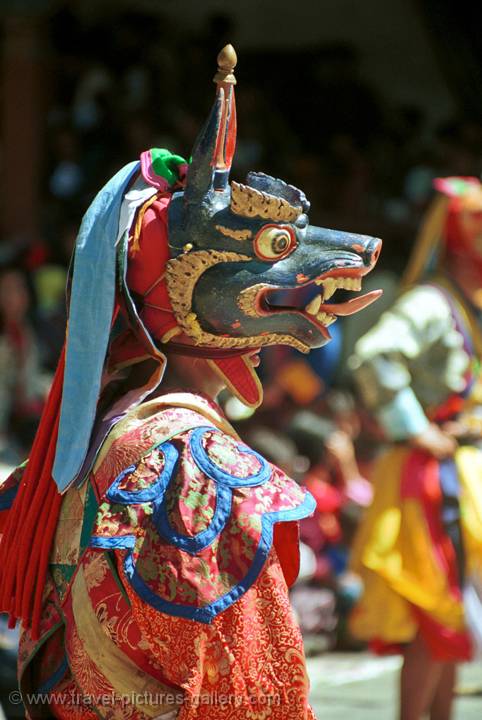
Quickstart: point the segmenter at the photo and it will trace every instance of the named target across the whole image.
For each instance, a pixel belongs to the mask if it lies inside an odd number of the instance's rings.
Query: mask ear
[[[221,122],[224,99],[224,89],[219,87],[209,118],[197,138],[192,155],[192,161],[189,166],[184,197],[185,201],[189,203],[197,203],[213,188],[213,175],[215,163],[215,154]]]

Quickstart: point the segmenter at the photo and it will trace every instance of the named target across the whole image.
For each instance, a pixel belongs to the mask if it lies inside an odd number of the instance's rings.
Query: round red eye
[[[278,260],[289,254],[294,248],[296,244],[295,236],[292,228],[285,226],[269,225],[260,230],[254,240],[254,247],[256,254],[260,259],[267,260]]]

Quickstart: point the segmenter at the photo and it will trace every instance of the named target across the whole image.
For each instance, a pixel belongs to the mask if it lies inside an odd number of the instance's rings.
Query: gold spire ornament
[[[217,57],[218,69],[212,81],[218,84],[229,84],[233,85],[237,83],[236,79],[233,72],[237,64],[237,56],[234,48],[231,44],[227,44],[219,53]]]

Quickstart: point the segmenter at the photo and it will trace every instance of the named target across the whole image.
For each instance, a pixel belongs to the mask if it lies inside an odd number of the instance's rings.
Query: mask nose
[[[365,266],[372,268],[376,263],[379,257],[381,251],[382,245],[382,240],[377,238],[371,238],[367,243],[361,255]]]

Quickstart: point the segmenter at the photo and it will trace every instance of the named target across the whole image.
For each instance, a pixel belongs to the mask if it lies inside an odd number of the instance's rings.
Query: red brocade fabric
[[[293,616],[282,571],[275,552],[273,550],[260,577],[247,593],[234,605],[216,617],[213,623],[201,627],[192,621],[159,613],[141,601],[126,582],[134,615],[152,652],[165,668],[170,680],[183,690],[185,698],[177,720],[297,720],[315,718],[307,701],[308,680],[306,674],[301,635]],[[166,642],[166,638],[175,638],[177,642]]]
[[[442,494],[439,476],[440,466],[439,461],[422,451],[413,451],[409,457],[402,474],[400,493],[402,499],[416,499],[423,508],[427,529],[439,564],[448,582],[448,588],[455,601],[462,603],[463,601],[454,547],[442,524]],[[467,630],[462,630],[446,627],[416,605],[412,604],[411,608],[416,620],[420,632],[433,658],[440,661],[456,662],[471,660],[473,650],[470,636]]]
[[[203,472],[193,456],[192,443],[195,429],[174,436],[169,443],[179,452],[179,462],[165,489],[159,488],[154,501],[122,503],[122,494],[142,492],[154,487],[165,470],[166,457],[162,445],[147,452],[137,464],[133,464],[116,485],[115,495],[109,500],[109,491],[101,504],[93,530],[94,541],[98,547],[107,547],[111,541],[134,537],[135,543],[129,555],[134,580],[145,587],[146,598],[154,594],[156,601],[176,604],[194,613],[220,601],[222,605],[216,613],[228,606],[256,579],[271,544],[271,523],[267,521],[271,513],[287,513],[273,535],[287,582],[292,583],[298,574],[298,524],[289,518],[292,512],[309,515],[312,509],[301,510],[308,498],[304,490],[288,478],[277,468],[268,464],[228,435],[208,426],[202,432],[201,455],[240,485],[228,490]],[[210,532],[211,540],[198,549],[183,549],[182,542]],[[130,435],[130,441],[139,454],[147,429],[143,427]],[[269,471],[264,483],[252,487],[241,484],[248,478],[262,471]],[[155,504],[163,502],[165,510],[165,519],[159,527],[159,513]],[[102,479],[106,471],[104,466],[99,473]],[[167,531],[172,534],[176,543],[166,535]],[[198,424],[206,424],[199,415]],[[222,601],[231,592],[233,597]],[[193,420],[192,414],[185,417]]]
[[[91,720],[94,708],[101,717],[146,720],[174,710],[180,720],[315,720],[308,703],[308,685],[301,635],[290,606],[288,588],[298,573],[298,522],[288,519],[291,511],[308,514],[315,504],[302,488],[237,440],[218,413],[212,421],[193,408],[177,406],[134,417],[115,438],[91,475],[85,496],[96,495],[89,546],[83,551],[67,588],[56,585],[53,613],[42,626],[42,646],[33,642],[28,632],[22,635],[21,666],[31,680],[32,692],[48,679],[40,664],[43,657],[50,671],[64,662],[65,670],[50,690],[50,710],[53,717]],[[152,596],[190,609],[212,603],[249,575],[264,540],[263,519],[269,512],[278,512],[272,538],[257,570],[237,597],[202,622],[154,606]],[[188,539],[199,538],[215,524],[216,532],[207,547],[188,552],[165,539],[156,524],[156,501],[162,494],[171,530]],[[224,525],[214,520],[223,485],[230,482],[232,495]],[[69,532],[57,535],[56,543],[70,548],[77,521],[84,529],[88,503],[83,515],[69,523]],[[132,554],[137,572],[152,593],[147,599],[134,583],[126,561]],[[56,606],[61,607],[63,643],[53,631],[58,617]],[[134,547],[109,547],[109,541],[124,540],[135,537]],[[189,396],[197,408],[212,407],[204,398]],[[152,502],[136,502],[135,493],[151,492]],[[168,445],[177,449],[178,463],[169,465]],[[63,566],[50,565],[54,576]],[[94,546],[97,540],[106,541],[106,547]],[[237,485],[253,479],[259,484]],[[162,474],[170,467],[169,478]]]

